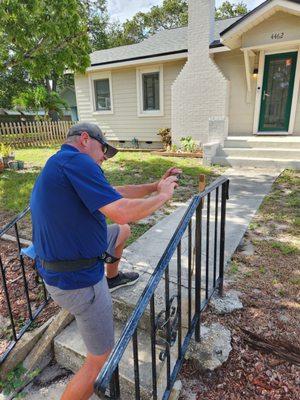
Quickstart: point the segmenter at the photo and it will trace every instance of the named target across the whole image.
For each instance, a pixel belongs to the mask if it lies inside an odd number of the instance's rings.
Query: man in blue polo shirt
[[[177,183],[176,175],[182,171],[173,168],[169,169],[159,182],[141,185],[130,185],[113,188],[106,179],[100,166],[106,159],[114,156],[118,151],[107,143],[101,130],[96,124],[80,123],[70,128],[66,142],[57,153],[48,160],[34,187],[30,201],[33,230],[33,242],[37,257],[37,267],[53,299],[62,307],[70,311],[75,317],[79,331],[88,350],[86,361],[68,385],[61,400],[89,399],[93,392],[93,384],[114,344],[114,338],[111,297],[109,292],[123,286],[134,284],[139,277],[137,273],[125,273],[118,270],[119,263],[125,243],[130,234],[129,222],[137,221],[151,214],[171,198]],[[106,216],[116,223],[107,227]],[[107,279],[103,279],[104,271],[104,263],[107,263],[106,272]],[[143,198],[155,192],[151,197]]]

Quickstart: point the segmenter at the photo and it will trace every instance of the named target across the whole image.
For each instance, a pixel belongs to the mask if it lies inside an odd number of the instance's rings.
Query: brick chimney
[[[178,143],[181,137],[191,135],[196,141],[202,145],[214,141],[218,141],[222,142],[227,135],[227,112],[228,82],[216,65],[209,52],[209,45],[214,39],[215,15],[215,0],[189,0],[188,46],[188,60],[172,86],[172,138],[174,143]],[[216,123],[210,121],[222,121],[216,130]],[[209,128],[213,126],[213,130]]]

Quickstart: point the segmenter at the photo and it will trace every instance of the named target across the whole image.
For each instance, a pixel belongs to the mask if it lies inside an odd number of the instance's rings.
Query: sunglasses
[[[108,147],[107,144],[103,143],[100,139],[99,141],[99,138],[97,138],[89,134],[90,138],[97,140],[102,146],[102,151],[105,155],[108,151]]]
[[[102,145],[102,150],[105,155],[108,151],[108,146],[105,144],[101,143]]]

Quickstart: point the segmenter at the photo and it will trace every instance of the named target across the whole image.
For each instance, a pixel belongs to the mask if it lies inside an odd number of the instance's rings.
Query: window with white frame
[[[159,116],[163,115],[163,74],[162,65],[157,67],[147,68],[141,68],[137,69],[138,95],[138,116]]]
[[[101,79],[93,79],[94,89],[95,112],[96,111],[112,111],[111,92],[111,86],[109,77]]]
[[[142,82],[143,88],[142,86],[143,94],[143,111],[147,111],[158,110],[160,109],[159,86],[159,72],[154,72],[152,73],[146,73],[142,74]]]

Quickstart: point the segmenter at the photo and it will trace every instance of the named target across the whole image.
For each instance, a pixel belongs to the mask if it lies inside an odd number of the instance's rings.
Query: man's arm
[[[146,199],[129,199],[123,198],[107,205],[99,209],[100,212],[113,221],[119,224],[124,224],[142,219],[150,215],[159,208],[172,197],[174,190],[178,185],[176,176],[171,176],[159,182],[157,186],[157,193],[156,195]]]
[[[157,191],[157,188],[158,182],[154,182],[154,183],[136,185],[132,185],[116,186],[115,188],[124,198],[131,199],[137,199],[142,198],[151,194]]]
[[[155,181],[157,182],[147,184],[133,185],[116,186],[115,188],[124,198],[131,199],[137,199],[142,198],[151,194],[157,191],[157,188],[160,181]],[[178,168],[172,167],[167,170],[161,179],[162,181],[170,176],[181,174],[182,171]]]

